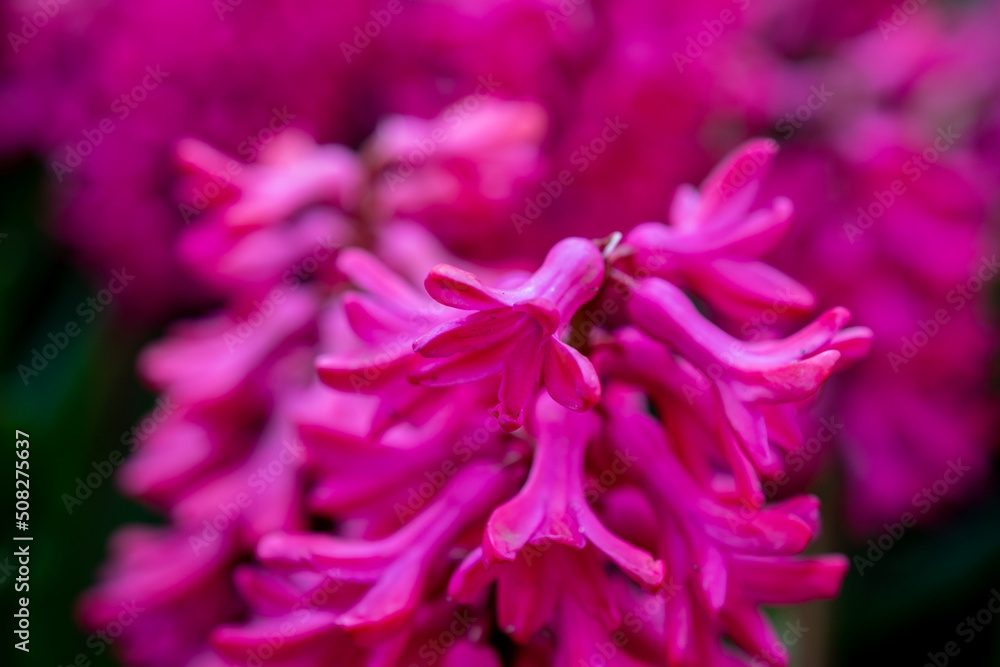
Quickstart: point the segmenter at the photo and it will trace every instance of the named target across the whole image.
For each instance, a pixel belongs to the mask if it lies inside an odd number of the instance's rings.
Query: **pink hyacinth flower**
[[[708,386],[716,397],[728,429],[723,432],[726,439],[734,439],[740,449],[731,453],[744,494],[754,503],[759,502],[756,478],[751,469],[763,474],[776,473],[777,460],[768,441],[768,406],[799,401],[813,395],[842,359],[853,360],[866,354],[873,333],[865,327],[842,328],[851,315],[845,308],[832,309],[795,334],[780,340],[746,342],[733,338],[705,319],[679,288],[659,278],[650,278],[640,283],[629,305],[629,312],[634,322],[653,338],[668,343],[713,381],[697,378],[685,392],[689,403]]]
[[[633,264],[651,273],[691,287],[724,313],[735,318],[754,315],[772,306],[777,294],[792,313],[806,313],[815,306],[815,298],[808,289],[768,264],[755,259],[774,248],[785,236],[791,224],[792,204],[786,197],[776,197],[770,207],[751,212],[751,207],[758,195],[761,183],[778,148],[774,140],[755,140],[738,147],[706,178],[699,191],[689,185],[680,186],[672,202],[669,226],[656,222],[642,223],[627,233],[624,247],[634,250]]]
[[[523,424],[525,410],[541,383],[557,402],[573,410],[589,410],[600,399],[600,383],[591,362],[578,351],[559,339],[577,310],[596,295],[604,279],[604,259],[594,243],[580,238],[569,238],[558,243],[549,252],[542,266],[517,289],[505,290],[486,287],[475,275],[448,265],[436,266],[425,281],[425,287],[432,297],[444,305],[477,312],[466,317],[444,323],[417,339],[413,349],[422,356],[411,365],[410,379],[427,386],[444,386],[473,381],[501,373],[500,400],[494,411],[504,430],[515,430]]]
[[[648,553],[620,539],[603,525],[586,500],[584,488],[584,455],[589,444],[597,435],[601,421],[592,413],[576,414],[556,404],[549,396],[541,395],[536,406],[532,431],[537,431],[536,448],[531,472],[524,486],[516,496],[496,509],[491,516],[483,536],[483,551],[486,563],[511,562],[526,545],[553,542],[581,549],[590,543],[643,586],[655,588],[662,584],[664,565]]]

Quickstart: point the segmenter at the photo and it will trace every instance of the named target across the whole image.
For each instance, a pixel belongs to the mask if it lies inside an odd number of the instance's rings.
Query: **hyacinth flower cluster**
[[[122,468],[119,486],[168,517],[165,527],[126,527],[115,537],[102,580],[81,599],[80,615],[87,627],[102,628],[131,600],[145,609],[117,642],[121,658],[130,665],[447,665],[579,665],[600,656],[613,665],[785,665],[789,655],[761,608],[835,596],[848,563],[841,556],[801,556],[820,529],[817,499],[802,495],[768,503],[760,485],[781,471],[782,454],[803,446],[796,415],[831,373],[866,353],[871,331],[845,327],[849,313],[835,308],[789,336],[745,343],[713,323],[708,311],[735,312],[773,298],[774,289],[794,286],[804,312],[813,304],[808,290],[759,260],[787,232],[793,210],[782,197],[756,209],[760,185],[776,146],[761,140],[739,147],[698,188],[680,188],[666,223],[653,222],[597,240],[570,236],[555,243],[539,266],[475,264],[449,253],[426,228],[405,218],[422,207],[486,208],[535,168],[545,115],[531,103],[497,102],[482,111],[488,119],[450,138],[443,150],[400,181],[401,150],[435,129],[434,121],[389,118],[356,153],[287,132],[181,237],[177,255],[226,302],[216,314],[177,325],[139,359],[142,377],[177,407]],[[178,146],[178,161],[196,182],[218,171],[228,156],[192,139]]]
[[[384,2],[274,3],[243,11],[237,2],[108,2],[67,4],[51,15],[31,1],[6,3],[0,15],[11,48],[1,53],[0,98],[11,112],[0,134],[3,157],[29,152],[43,162],[58,205],[52,228],[81,262],[98,272],[142,268],[119,302],[132,315],[163,316],[180,301],[201,299],[206,284],[218,289],[239,267],[212,265],[212,254],[180,231],[208,192],[218,192],[219,174],[177,194],[167,155],[178,138],[194,134],[233,155],[238,170],[272,152],[259,150],[285,122],[323,140],[356,146],[384,114],[405,114],[382,142],[396,152],[428,144],[413,128],[444,112],[471,129],[465,112],[486,98],[515,96],[535,100],[553,121],[538,164],[518,156],[527,190],[465,200],[462,169],[421,169],[382,192],[397,199],[391,214],[416,218],[452,249],[473,258],[540,258],[560,237],[597,237],[660,216],[674,184],[699,180],[720,155],[743,137],[775,136],[783,146],[772,183],[796,205],[793,239],[768,259],[815,290],[818,308],[844,304],[876,332],[877,346],[863,366],[838,380],[822,412],[844,424],[832,446],[812,458],[807,472],[819,469],[834,450],[840,456],[848,521],[857,534],[882,532],[957,458],[969,463],[973,471],[935,510],[963,502],[990,475],[997,396],[986,389],[998,330],[984,307],[986,289],[974,293],[964,287],[992,252],[1000,129],[996,2],[922,4],[912,15],[893,0],[665,3],[640,0],[557,3],[523,0],[477,3],[454,0],[410,3],[372,38],[361,29],[385,11]],[[744,338],[783,334],[774,307],[795,315],[812,302],[807,294],[791,288],[760,310],[715,313]],[[538,217],[511,235],[508,220],[547,200],[563,169],[574,179]],[[920,327],[942,307],[950,319],[924,346]],[[610,121],[625,129],[597,152],[591,148]],[[494,191],[484,170],[481,192],[501,192],[509,162],[493,162],[500,187]],[[948,142],[932,164],[922,157],[942,131]],[[412,166],[404,151],[394,173]],[[148,87],[148,68],[163,74]],[[179,233],[188,249],[173,253]],[[897,179],[907,190],[893,195]]]

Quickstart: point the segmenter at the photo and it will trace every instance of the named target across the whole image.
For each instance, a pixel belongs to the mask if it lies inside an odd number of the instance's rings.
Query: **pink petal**
[[[733,562],[733,568],[745,593],[755,600],[769,604],[799,604],[818,599],[832,599],[839,593],[842,581],[849,567],[849,562],[845,556],[833,555],[794,559],[738,555]]]
[[[551,339],[545,354],[543,368],[543,382],[550,395],[555,401],[568,408],[577,411],[589,410],[600,400],[601,392],[600,380],[590,360],[575,349],[556,339]]]
[[[523,424],[525,409],[537,391],[539,384],[545,350],[552,338],[543,338],[542,331],[522,337],[510,350],[504,363],[499,395],[500,400],[495,409],[495,413],[503,429],[507,431],[514,431]]]
[[[437,301],[450,307],[468,310],[483,310],[511,304],[503,296],[502,292],[488,288],[472,273],[447,264],[439,264],[432,269],[425,280],[424,285],[429,295]]]
[[[653,590],[662,584],[665,571],[663,562],[655,558],[649,552],[639,548],[614,534],[601,522],[588,505],[582,504],[578,510],[580,529],[589,542],[609,558],[638,583],[648,590]]]
[[[699,216],[702,222],[724,223],[748,211],[756,198],[762,181],[769,169],[778,148],[777,143],[771,139],[756,139],[745,142],[726,155],[705,179],[700,188],[701,198]]]
[[[416,355],[412,355],[409,368],[409,377],[412,382],[429,387],[440,387],[468,383],[495,375],[503,370],[505,362],[512,353],[513,340],[504,345],[497,345],[466,354],[458,354],[438,359],[429,359]]]
[[[501,345],[512,337],[529,327],[517,327],[527,319],[526,315],[507,308],[495,308],[473,313],[467,316],[441,324],[430,331],[418,337],[413,344],[414,351],[425,357],[437,358],[477,351],[487,347]]]
[[[792,315],[809,312],[815,307],[815,296],[806,287],[769,265],[755,260],[716,259],[703,269],[690,271],[686,274],[694,289],[716,307],[732,317],[748,321],[755,317],[759,318],[762,314],[779,312]]]
[[[840,370],[856,363],[868,355],[871,349],[874,337],[873,331],[867,327],[849,327],[838,332],[829,344],[830,349],[840,351],[841,355],[834,370]]]
[[[374,256],[366,251],[353,247],[343,249],[337,259],[337,267],[350,279],[353,284],[362,290],[382,298],[388,302],[419,309],[426,305],[426,299],[412,286],[388,268]]]

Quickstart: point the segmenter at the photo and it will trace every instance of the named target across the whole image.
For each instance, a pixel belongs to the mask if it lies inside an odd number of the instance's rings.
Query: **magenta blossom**
[[[515,290],[489,289],[470,273],[445,265],[434,267],[425,283],[428,293],[441,304],[477,313],[439,325],[414,342],[414,350],[424,357],[411,365],[410,377],[415,381],[428,386],[443,386],[471,381],[501,373],[500,402],[494,410],[504,430],[514,430],[522,425],[526,406],[539,385],[543,385],[556,401],[572,410],[587,411],[600,399],[600,384],[591,362],[578,351],[559,339],[578,309],[596,295],[604,277],[604,259],[593,243],[583,239],[569,238],[552,247],[540,269]]]
[[[728,181],[763,145],[754,142],[739,149],[697,194],[685,189],[676,229],[655,222],[596,242],[574,236],[555,243],[536,272],[480,266],[450,255],[418,226],[372,213],[385,193],[369,179],[342,178],[357,164],[346,152],[313,147],[257,170],[199,224],[238,233],[230,247],[210,235],[189,237],[184,251],[206,250],[205,274],[222,277],[229,303],[222,313],[179,327],[143,356],[147,380],[177,404],[177,413],[141,447],[122,478],[127,488],[169,514],[180,592],[190,592],[196,581],[237,590],[239,603],[184,618],[184,643],[174,654],[195,667],[269,660],[287,667],[317,667],[330,663],[375,667],[423,656],[448,631],[454,646],[440,654],[443,664],[495,664],[498,634],[509,636],[520,665],[586,663],[593,646],[624,627],[631,599],[657,608],[655,627],[635,637],[616,659],[620,665],[728,665],[736,655],[782,667],[788,661],[759,607],[833,596],[845,572],[841,557],[796,558],[819,533],[818,500],[805,495],[770,503],[760,492],[762,482],[783,470],[775,449],[797,452],[796,405],[815,394],[831,372],[864,354],[871,332],[846,328],[847,310],[834,308],[788,337],[743,342],[699,312],[679,285],[697,290],[737,265],[751,288],[747,299],[732,290],[733,304],[766,298],[785,284],[758,259],[788,226],[786,204],[755,214],[756,180],[726,190]],[[114,573],[89,596],[81,611],[91,625],[131,590],[161,618],[189,609],[187,596],[175,604],[137,581],[163,564],[126,555],[139,571]],[[298,230],[336,219],[346,246],[329,249],[329,261],[287,282],[278,278],[302,257]],[[273,234],[289,251],[267,258],[257,234]],[[160,626],[138,621],[125,646]],[[325,173],[310,157],[334,156],[337,168]],[[231,271],[233,252],[256,271]]]

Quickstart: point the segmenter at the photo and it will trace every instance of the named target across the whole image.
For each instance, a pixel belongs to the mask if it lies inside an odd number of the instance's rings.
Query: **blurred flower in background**
[[[997,335],[994,309],[1000,71],[997,3],[583,1],[279,3],[53,3],[7,3],[0,94],[7,116],[0,143],[8,157],[41,161],[53,233],[100,285],[125,265],[137,276],[115,303],[119,323],[168,331],[137,358],[140,377],[171,408],[115,474],[119,488],[168,520],[166,526],[122,528],[111,541],[109,561],[78,607],[88,632],[108,627],[131,598],[145,609],[114,643],[122,662],[137,665],[282,664],[774,664],[825,664],[814,653],[832,652],[817,629],[796,649],[796,616],[763,617],[757,608],[835,596],[845,574],[864,576],[908,515],[929,531],[991,496],[998,413],[992,379]],[[814,555],[792,560],[820,530],[810,486],[822,489],[833,530],[821,552],[858,548],[854,560]],[[638,464],[620,458],[627,443],[640,452]],[[452,647],[431,649],[452,625]]]

